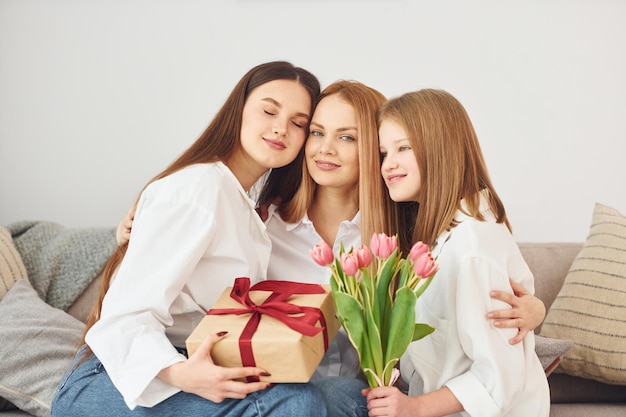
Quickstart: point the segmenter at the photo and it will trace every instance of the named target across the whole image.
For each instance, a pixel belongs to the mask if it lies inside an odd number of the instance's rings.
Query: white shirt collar
[[[308,225],[312,225],[312,222],[308,216],[306,211],[303,218],[296,222],[292,223],[285,223],[285,227],[286,231],[291,231],[297,227],[301,224]],[[280,218],[280,214],[278,212],[278,206],[271,204],[268,210],[268,217],[266,223],[266,225],[273,216]],[[360,226],[360,211],[358,211],[352,220],[343,222],[341,223],[347,222],[356,226]]]

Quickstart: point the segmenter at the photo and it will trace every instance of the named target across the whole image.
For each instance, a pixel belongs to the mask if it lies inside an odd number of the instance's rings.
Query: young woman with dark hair
[[[272,245],[255,210],[255,202],[246,195],[251,186],[268,170],[290,164],[302,150],[315,100],[319,93],[319,82],[310,72],[286,62],[271,62],[256,66],[243,76],[200,138],[143,189],[136,205],[132,240],[121,245],[105,267],[101,299],[93,312],[83,345],[59,387],[52,404],[52,416],[169,416],[191,415],[248,416],[325,416],[324,402],[312,384],[270,384],[266,382],[242,382],[242,378],[263,375],[266,371],[257,367],[226,368],[215,365],[210,356],[211,346],[225,334],[211,335],[189,359],[185,354],[185,340],[225,288],[237,277],[248,276],[255,282],[265,279]]]

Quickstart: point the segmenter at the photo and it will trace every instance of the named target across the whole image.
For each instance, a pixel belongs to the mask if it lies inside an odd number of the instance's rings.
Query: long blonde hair
[[[339,80],[326,87],[319,96],[317,103],[329,96],[336,95],[349,104],[354,107],[359,135],[358,143],[359,163],[359,181],[358,186],[360,217],[360,229],[363,242],[368,242],[373,232],[382,232],[391,233],[395,224],[394,205],[389,197],[380,173],[380,161],[378,145],[378,131],[376,121],[377,110],[386,100],[385,96],[378,91],[359,82],[350,80]],[[291,197],[284,188],[271,192],[272,186],[268,184],[262,192],[259,200],[261,204],[272,201],[278,196],[282,201],[278,209],[280,214],[284,221],[294,223],[302,219],[313,201],[315,197],[317,186],[310,175],[305,163],[301,163],[294,170],[299,179],[299,185]]]
[[[405,241],[415,242],[420,240],[430,245],[434,245],[438,236],[445,231],[455,226],[454,217],[456,212],[461,209],[461,198],[466,204],[467,214],[481,221],[485,220],[479,209],[480,199],[480,191],[486,191],[490,208],[494,214],[498,223],[503,223],[511,230],[503,204],[492,185],[475,131],[466,110],[458,100],[445,90],[425,89],[404,94],[385,103],[379,110],[378,121],[389,120],[399,124],[405,131],[418,163],[422,184],[420,194],[420,202],[417,206],[417,213],[411,218],[405,215],[403,224],[399,225],[400,233],[410,234]]]

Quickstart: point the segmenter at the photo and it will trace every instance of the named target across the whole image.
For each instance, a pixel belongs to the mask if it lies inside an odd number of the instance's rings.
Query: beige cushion
[[[6,228],[0,226],[0,300],[2,300],[6,294],[14,285],[16,281],[27,278],[27,273],[21,257],[19,253],[16,249],[10,233]],[[0,396],[0,410],[9,410],[17,408],[5,399]]]
[[[595,207],[588,237],[582,249],[573,262],[562,287],[548,313],[541,329],[541,336],[565,339],[574,341],[574,345],[564,356],[559,367],[554,371],[612,384],[626,385],[626,217],[613,208],[597,203]]]
[[[14,244],[10,232],[5,228],[0,225],[0,301],[4,296],[12,287],[17,280],[23,279],[27,279],[27,272],[21,257]]]

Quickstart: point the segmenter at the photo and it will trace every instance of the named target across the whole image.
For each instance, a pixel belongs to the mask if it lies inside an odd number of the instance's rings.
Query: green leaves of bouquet
[[[359,354],[361,368],[371,387],[393,385],[399,376],[399,372],[396,366],[400,358],[411,342],[422,338],[433,332],[434,328],[427,324],[415,323],[415,307],[417,300],[431,282],[438,269],[438,265],[429,250],[428,246],[418,241],[411,249],[408,258],[402,258],[397,245],[397,236],[390,237],[382,233],[372,235],[369,248],[365,245],[347,252],[341,246],[339,259],[335,259],[331,247],[324,242],[317,244],[311,252],[311,256],[319,265],[329,266],[332,272],[331,287],[338,318]]]

